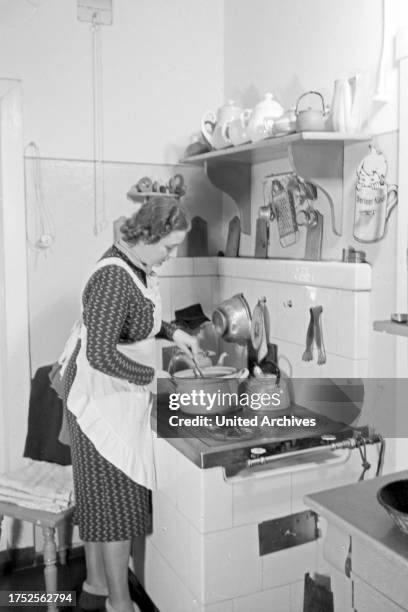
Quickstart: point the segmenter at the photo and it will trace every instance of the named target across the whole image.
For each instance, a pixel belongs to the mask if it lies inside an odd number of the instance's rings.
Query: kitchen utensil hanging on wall
[[[227,240],[225,255],[227,257],[238,257],[239,251],[240,240],[241,228],[241,223],[239,218],[236,215],[230,222],[229,224]]]
[[[207,222],[199,216],[195,216],[191,222],[191,229],[187,236],[187,257],[201,257],[208,256],[208,239]]]
[[[252,315],[251,334],[251,339],[253,347],[257,354],[257,362],[259,363],[268,355],[269,331],[269,313],[267,313],[266,304],[266,297],[260,297]]]
[[[307,226],[306,235],[305,251],[304,260],[318,261],[321,260],[323,233],[323,215],[318,211],[314,209],[315,221]]]
[[[256,224],[255,249],[255,258],[268,258],[268,250],[270,234],[270,228],[271,210],[269,206],[263,206],[259,208],[259,215]]]
[[[327,362],[323,338],[322,317],[323,308],[321,305],[309,308],[310,318],[306,336],[306,347],[301,359],[304,361],[313,361],[313,345],[316,344],[317,354],[317,361],[318,365],[323,365]]]
[[[265,206],[260,209],[260,216],[266,217],[266,212],[269,207],[270,213],[270,217],[273,221],[276,217],[280,242],[282,247],[287,247],[296,243],[299,238],[299,226],[316,225],[317,218],[314,209],[311,204],[311,200],[317,199],[317,190],[314,185],[305,181],[294,172],[289,173],[271,174],[264,178],[264,198]]]
[[[41,158],[40,151],[35,142],[31,142],[24,148],[24,176],[25,198],[27,209],[27,242],[37,253],[42,252],[47,256],[55,241],[55,223],[51,212],[44,197],[43,190],[41,167]],[[29,228],[29,223],[32,210],[34,214],[35,235],[31,238]],[[29,180],[28,163],[32,168],[32,181]],[[26,156],[30,156],[33,159],[28,160]]]

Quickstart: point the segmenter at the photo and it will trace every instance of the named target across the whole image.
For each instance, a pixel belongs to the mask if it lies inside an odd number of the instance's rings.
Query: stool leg
[[[58,536],[58,554],[59,560],[61,565],[66,565],[67,548],[66,539],[66,534],[65,523],[64,521],[59,524],[57,528]]]
[[[47,527],[43,527],[44,543],[44,565],[45,589],[47,593],[57,593],[57,574],[56,559],[57,557],[55,539],[55,528]],[[56,612],[58,609],[55,603],[51,602],[47,607],[47,612]]]
[[[4,517],[4,515],[0,513],[0,538],[1,540],[2,530],[2,524]]]

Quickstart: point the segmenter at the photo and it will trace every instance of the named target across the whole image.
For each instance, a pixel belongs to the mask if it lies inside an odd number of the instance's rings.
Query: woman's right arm
[[[126,317],[132,288],[132,281],[125,270],[117,266],[107,266],[94,273],[87,288],[85,322],[87,330],[87,359],[92,367],[108,375],[124,379],[141,386],[147,385],[154,379],[154,368],[143,365],[130,359],[121,353],[117,348]]]

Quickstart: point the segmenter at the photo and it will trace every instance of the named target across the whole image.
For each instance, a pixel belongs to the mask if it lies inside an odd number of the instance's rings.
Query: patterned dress
[[[75,520],[79,526],[79,534],[82,540],[91,542],[127,540],[149,532],[151,528],[151,491],[136,483],[103,457],[79,427],[75,417],[66,407],[66,401],[76,374],[76,360],[80,347],[79,340],[67,366],[64,378],[64,402],[70,431],[76,507]],[[153,328],[153,305],[136,286],[127,271],[115,265],[108,265],[93,273],[85,287],[82,299],[84,323],[87,329],[87,359],[92,367],[114,377],[123,378],[139,385],[148,385],[154,377],[154,369],[132,361],[116,348],[117,344],[131,343],[145,339]],[[146,277],[144,271],[136,266],[113,245],[102,257],[118,257],[124,260],[146,285]],[[163,322],[159,336],[171,339],[176,327]]]

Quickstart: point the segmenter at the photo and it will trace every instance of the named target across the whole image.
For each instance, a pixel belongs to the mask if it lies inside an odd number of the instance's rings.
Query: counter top
[[[396,527],[384,508],[380,504],[376,497],[378,491],[386,484],[396,480],[408,478],[408,471],[402,471],[381,477],[336,488],[305,496],[304,503],[330,522],[352,536],[356,536],[363,539],[379,552],[382,556],[390,558],[400,564],[404,564],[408,569],[408,535],[404,534]]]

